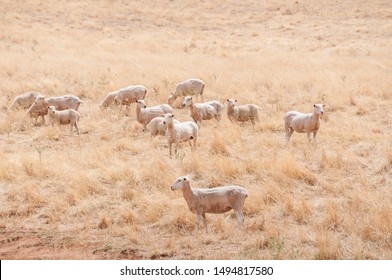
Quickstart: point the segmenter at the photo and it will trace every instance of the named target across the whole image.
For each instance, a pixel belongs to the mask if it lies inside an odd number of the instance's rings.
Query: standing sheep
[[[177,84],[175,92],[170,95],[168,99],[168,104],[172,106],[174,102],[178,97],[190,95],[200,96],[202,101],[204,100],[203,93],[205,85],[205,84],[202,80],[198,79],[190,79],[186,80],[181,82],[182,83]]]
[[[240,228],[244,222],[244,218],[242,210],[245,200],[249,194],[243,187],[237,186],[227,186],[208,189],[192,189],[190,179],[187,175],[179,178],[171,185],[171,190],[176,190],[181,189],[183,193],[183,196],[187,203],[190,211],[196,214],[196,225],[199,230],[199,224],[202,217],[204,223],[206,232],[207,230],[206,213],[213,213],[215,214],[228,212],[233,209],[236,215],[238,228]]]
[[[55,106],[56,110],[60,110],[71,109],[78,110],[80,104],[83,103],[77,96],[69,95],[64,95],[66,96],[54,97],[45,98],[42,96],[38,96],[34,102],[30,107],[27,113],[31,117],[35,117],[35,125],[37,125],[37,121],[38,117],[42,117],[44,124],[45,122],[44,116],[48,114],[48,107],[52,105]]]
[[[48,109],[49,119],[52,124],[63,125],[70,124],[70,133],[72,134],[73,127],[75,127],[78,135],[80,134],[79,131],[78,124],[79,118],[80,120],[80,115],[76,110],[72,109],[68,109],[60,111],[56,110],[55,106],[52,105],[48,107]]]
[[[151,107],[147,107],[144,101],[145,100],[137,100],[136,115],[137,121],[143,125],[143,130],[146,130],[146,127],[151,120],[166,113],[170,113],[173,111],[172,107],[167,104],[156,105],[156,106]]]
[[[189,121],[177,123],[174,122],[174,115],[170,113],[164,114],[164,124],[167,125],[166,133],[165,135],[168,143],[169,149],[170,159],[172,155],[172,144],[175,143],[175,155],[177,155],[178,145],[182,142],[188,141],[191,148],[195,149],[198,136],[198,127],[196,123],[192,121]],[[192,146],[191,140],[193,140],[193,144]]]
[[[230,121],[243,122],[251,120],[250,121],[255,125],[255,121],[259,122],[258,111],[262,109],[258,106],[253,104],[239,105],[235,104],[238,102],[236,99],[227,99],[228,105],[227,110],[227,114]]]
[[[40,93],[36,92],[27,92],[25,93],[24,93],[15,97],[12,104],[10,106],[7,111],[10,112],[14,109],[29,109],[30,107],[34,102],[38,96],[42,96]]]
[[[201,123],[202,120],[209,120],[213,118],[217,118],[215,119],[219,120],[221,119],[221,112],[223,109],[223,105],[219,102],[215,100],[213,101],[202,103],[193,103],[192,97],[190,96],[186,96],[182,105],[182,107],[189,107],[190,109],[190,115],[196,123],[199,122]]]
[[[318,130],[320,126],[320,119],[324,112],[323,107],[327,106],[323,104],[313,104],[314,109],[313,113],[304,114],[300,112],[294,111],[290,111],[286,113],[284,117],[285,127],[285,133],[286,145],[288,145],[290,138],[294,131],[301,133],[307,133],[308,140],[311,141],[311,137],[310,134],[313,133],[313,140],[315,141]]]

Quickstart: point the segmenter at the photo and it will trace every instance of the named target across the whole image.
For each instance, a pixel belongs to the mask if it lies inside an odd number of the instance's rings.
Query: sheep
[[[199,224],[202,217],[205,226],[206,234],[208,231],[205,213],[213,213],[215,214],[229,212],[232,208],[235,213],[237,220],[237,227],[240,229],[244,221],[244,218],[242,210],[245,200],[250,195],[243,187],[232,185],[234,186],[226,186],[207,189],[195,189],[191,187],[191,182],[189,176],[181,176],[172,184],[171,189],[173,191],[181,189],[183,193],[183,196],[187,203],[190,211],[196,214],[196,226],[199,231]]]
[[[202,101],[204,100],[203,95],[205,84],[202,80],[198,79],[190,79],[183,81],[176,85],[176,89],[175,92],[170,95],[168,99],[168,104],[172,106],[174,102],[178,97],[190,95],[200,96]]]
[[[196,123],[199,122],[201,123],[202,120],[209,120],[216,117],[217,121],[221,119],[221,113],[223,109],[223,105],[218,101],[216,101],[216,100],[203,103],[193,103],[192,97],[190,96],[186,96],[182,105],[182,107],[189,107],[190,109],[190,114],[193,119]]]
[[[233,122],[233,120],[237,122],[240,122],[251,121],[254,126],[255,122],[255,121],[259,122],[258,111],[262,109],[258,106],[253,104],[239,105],[235,105],[238,101],[235,99],[227,99],[228,105],[227,110],[227,114],[230,121]]]
[[[78,96],[68,95],[57,97],[52,97],[46,98],[42,96],[38,96],[27,112],[31,117],[35,117],[35,125],[37,125],[37,121],[38,117],[42,117],[44,123],[46,123],[44,116],[48,114],[48,107],[52,105],[55,106],[56,110],[60,110],[71,109],[78,110],[80,104],[84,102],[77,97]]]
[[[117,95],[114,97],[114,101],[116,105],[126,105],[126,109],[129,109],[129,105],[136,102],[138,100],[144,100],[147,93],[147,89],[144,86],[140,85],[132,85],[125,88],[123,88],[117,91]]]
[[[173,111],[172,107],[167,104],[163,104],[151,107],[147,107],[144,101],[145,100],[137,100],[136,115],[137,121],[143,125],[143,131],[145,131],[147,126],[152,119],[166,113],[170,113]]]
[[[180,142],[188,141],[191,148],[195,149],[198,136],[198,125],[192,121],[188,121],[177,123],[174,122],[174,115],[170,113],[164,114],[164,120],[163,124],[167,125],[166,133],[165,135],[168,143],[169,149],[170,159],[172,155],[172,144],[175,143],[175,155],[177,155],[178,146]],[[191,140],[193,140],[193,144],[192,146]]]
[[[155,117],[149,122],[147,126],[149,127],[150,132],[152,137],[159,135],[165,136],[167,127],[166,124],[163,123],[164,119],[163,117]],[[179,121],[178,120],[174,120],[173,119],[174,123],[179,123]]]
[[[26,92],[15,97],[12,104],[10,106],[7,110],[9,112],[10,112],[14,109],[29,109],[30,107],[34,102],[38,96],[42,96],[41,93],[37,92]]]
[[[108,93],[102,102],[99,106],[101,109],[105,109],[109,107],[114,101],[114,100],[117,95],[118,91],[116,91]]]
[[[320,119],[323,115],[324,112],[323,107],[327,106],[324,104],[313,104],[314,109],[313,113],[306,114],[299,112],[295,111],[291,111],[287,112],[284,116],[286,145],[288,145],[290,138],[294,131],[301,133],[307,133],[308,140],[311,141],[311,137],[310,134],[313,133],[313,140],[315,141],[318,130],[320,126]]]
[[[49,118],[52,124],[63,125],[70,124],[70,133],[72,134],[73,127],[75,127],[78,135],[80,134],[79,131],[78,124],[79,118],[80,120],[80,115],[76,110],[72,109],[67,109],[59,111],[60,110],[56,110],[55,106],[51,105],[52,106],[48,106],[48,110]]]

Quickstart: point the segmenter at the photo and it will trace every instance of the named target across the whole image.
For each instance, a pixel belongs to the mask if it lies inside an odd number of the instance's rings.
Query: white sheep
[[[168,143],[170,158],[172,155],[172,144],[175,143],[175,156],[177,153],[179,143],[187,141],[191,147],[191,148],[195,149],[198,136],[198,127],[196,123],[192,121],[181,122],[177,123],[174,122],[174,115],[170,113],[164,114],[164,124],[167,125],[166,133],[165,135]],[[191,141],[193,140],[193,146]]]
[[[183,81],[176,85],[176,89],[175,92],[170,95],[168,99],[168,104],[173,105],[173,103],[178,97],[190,95],[200,96],[202,101],[204,100],[203,95],[205,84],[202,80],[198,79],[189,79],[184,81]]]
[[[202,120],[209,120],[216,117],[217,121],[221,119],[221,112],[223,109],[223,105],[219,103],[220,102],[215,100],[213,101],[202,103],[193,103],[192,97],[190,96],[186,96],[182,105],[182,107],[189,107],[190,109],[190,115],[196,123],[199,122],[201,123]]]
[[[55,106],[56,110],[60,110],[71,109],[78,110],[79,105],[84,102],[76,96],[72,95],[68,95],[56,97],[52,97],[46,98],[40,94],[36,99],[27,112],[31,117],[35,117],[35,125],[37,125],[37,121],[38,117],[42,117],[44,123],[46,123],[44,117],[48,112],[48,107],[52,105]]]
[[[102,102],[99,106],[101,109],[105,109],[109,107],[114,101],[114,100],[117,95],[118,91],[116,91],[108,93]]]
[[[253,104],[239,105],[235,104],[238,102],[236,99],[227,99],[228,105],[227,110],[227,114],[230,121],[243,122],[251,120],[250,121],[255,125],[255,121],[259,122],[258,111],[262,109],[258,106]]]
[[[206,232],[207,230],[206,213],[213,213],[215,214],[228,212],[233,209],[236,215],[238,228],[240,228],[244,222],[244,218],[242,210],[245,200],[249,194],[243,187],[237,186],[228,186],[205,189],[195,189],[191,187],[191,182],[189,176],[181,176],[171,185],[171,190],[176,190],[181,189],[190,211],[196,214],[196,225],[199,230],[199,224],[202,217],[204,223]]]
[[[166,113],[170,113],[173,111],[172,107],[167,104],[163,104],[150,107],[147,107],[144,101],[145,100],[137,100],[136,115],[137,121],[143,125],[143,130],[146,130],[146,127],[151,120]]]
[[[117,91],[117,95],[114,97],[114,101],[116,105],[126,105],[127,110],[130,104],[134,103],[138,100],[144,100],[147,93],[147,89],[144,86],[140,85],[132,85],[125,88],[123,88]]]
[[[55,106],[52,105],[48,107],[48,109],[49,119],[52,124],[63,125],[70,124],[70,133],[72,134],[73,127],[75,127],[78,135],[79,135],[78,120],[79,122],[80,116],[80,115],[76,110],[72,109],[60,110],[62,111],[56,110]]]
[[[156,117],[152,119],[147,126],[149,127],[150,132],[152,137],[159,135],[165,136],[167,127],[167,125],[163,123],[164,121],[164,117]],[[178,120],[174,120],[174,123],[179,123],[179,121]]]
[[[29,109],[30,107],[34,102],[38,96],[43,96],[38,92],[26,92],[15,97],[12,103],[8,109],[6,110],[9,112],[10,112],[14,109]]]
[[[286,145],[287,145],[293,132],[295,131],[299,133],[307,133],[308,140],[311,141],[311,137],[310,134],[313,133],[313,140],[315,141],[318,130],[320,126],[320,118],[324,112],[323,107],[327,106],[323,104],[314,104],[314,109],[313,113],[309,113],[307,114],[295,111],[290,111],[286,113],[284,117],[285,127],[285,133]]]

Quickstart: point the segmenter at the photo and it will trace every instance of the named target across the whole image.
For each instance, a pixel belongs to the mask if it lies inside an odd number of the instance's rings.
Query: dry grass
[[[314,0],[298,1],[235,1],[201,2],[196,5],[191,1],[161,1],[152,5],[147,1],[33,1],[4,1],[1,8],[0,73],[0,157],[0,257],[7,258],[156,259],[391,259],[392,229],[392,131],[392,81],[391,2],[386,0],[366,1],[345,1],[326,3]],[[196,151],[191,151],[187,144],[181,145],[178,157],[171,159],[164,137],[151,138],[136,121],[134,105],[128,116],[116,106],[101,112],[98,106],[107,93],[130,84],[144,84],[148,89],[147,102],[152,105],[165,102],[178,81],[196,76],[206,81],[205,100],[217,99],[224,103],[227,98],[236,98],[241,103],[257,103],[262,109],[259,124],[232,124],[224,114],[221,122],[203,121]],[[195,232],[195,216],[190,213],[180,192],[171,192],[170,186],[177,176],[191,174],[196,187],[212,187],[229,184],[246,186],[250,194],[246,201],[244,230],[237,232],[232,215],[207,215],[210,233]],[[68,127],[34,126],[23,110],[7,114],[6,110],[15,96],[26,91],[38,91],[47,96],[71,93],[85,100],[81,107],[80,136],[69,135]],[[316,143],[308,143],[305,134],[293,133],[290,148],[284,147],[283,114],[290,109],[311,112],[313,103],[328,104]],[[190,120],[188,109],[174,111],[179,120]]]

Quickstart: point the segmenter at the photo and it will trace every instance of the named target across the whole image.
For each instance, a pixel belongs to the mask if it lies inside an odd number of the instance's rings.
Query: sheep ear
[[[235,98],[235,102],[238,102],[237,98],[236,100]]]
[[[313,107],[316,107],[316,104],[314,104]]]
[[[174,114],[172,114],[171,116],[173,119],[174,115]]]
[[[324,104],[321,106],[325,107],[328,105]]]
[[[227,99],[225,100],[229,102],[229,99]]]

